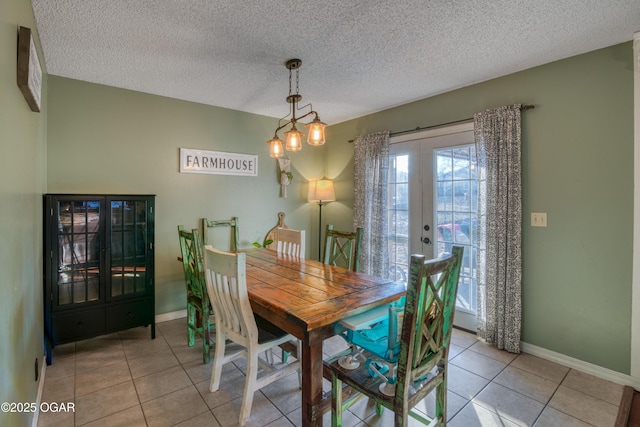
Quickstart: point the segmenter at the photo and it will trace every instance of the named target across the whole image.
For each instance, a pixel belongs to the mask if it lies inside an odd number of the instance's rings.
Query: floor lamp
[[[333,181],[328,179],[322,179],[309,182],[308,197],[308,202],[318,203],[319,207],[318,241],[318,259],[322,262],[321,244],[322,210],[322,206],[328,202],[336,200],[334,190]]]

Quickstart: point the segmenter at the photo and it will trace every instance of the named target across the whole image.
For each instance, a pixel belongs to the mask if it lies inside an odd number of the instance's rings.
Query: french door
[[[428,258],[433,258],[450,252],[453,245],[459,245],[465,248],[456,303],[455,325],[472,331],[476,331],[477,273],[477,191],[476,160],[472,123],[401,137],[392,138],[390,150],[389,199],[388,206],[389,276],[406,281],[410,254],[423,254]]]

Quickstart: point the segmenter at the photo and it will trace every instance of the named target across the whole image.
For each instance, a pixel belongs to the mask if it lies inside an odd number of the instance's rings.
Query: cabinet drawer
[[[120,330],[153,323],[153,315],[152,300],[148,299],[134,302],[123,303],[106,308],[106,325],[108,331]]]
[[[105,308],[96,308],[96,309],[74,313],[53,316],[53,336],[54,343],[62,343],[86,338],[98,335],[104,332],[105,328]]]

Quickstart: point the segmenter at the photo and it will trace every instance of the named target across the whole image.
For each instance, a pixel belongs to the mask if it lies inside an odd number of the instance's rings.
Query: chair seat
[[[347,342],[353,345],[357,348],[362,348],[388,363],[397,363],[400,347],[400,330],[404,313],[404,307],[406,299],[404,296],[398,300],[386,305],[374,308],[358,315],[347,319],[341,322],[347,329],[343,336]]]
[[[389,318],[375,324],[372,328],[358,331],[358,333],[354,333],[352,337],[349,341],[358,347],[366,349],[372,356],[383,359],[388,362],[393,363],[397,363],[400,344],[399,340],[392,346],[389,345]]]
[[[256,321],[256,325],[258,329],[258,343],[260,344],[278,339],[284,336],[288,335],[288,333],[274,325],[274,324],[254,313],[254,317]]]
[[[368,395],[376,400],[387,402],[391,407],[395,396],[386,394],[381,391],[381,385],[385,382],[383,378],[379,376],[372,376],[367,367],[364,363],[355,369],[348,369],[341,366],[338,361],[340,357],[336,356],[335,357],[324,361],[325,370],[329,369],[346,385],[357,384],[359,388],[366,390]],[[433,380],[438,376],[444,376],[444,369],[440,366],[435,366],[429,373],[413,383],[408,392],[409,399],[419,391],[423,393],[428,393],[435,388],[438,382]],[[368,351],[364,350],[362,354],[366,359],[375,359],[376,355]],[[425,386],[428,389],[424,390]]]
[[[388,317],[388,306],[383,305],[354,316],[341,320],[340,323],[348,329],[356,331],[368,328],[374,323],[380,322]]]

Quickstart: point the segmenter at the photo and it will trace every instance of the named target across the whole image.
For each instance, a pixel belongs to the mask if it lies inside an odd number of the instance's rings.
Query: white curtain
[[[479,188],[478,223],[478,333],[480,337],[502,349],[515,353],[520,353],[521,321],[522,304],[521,299],[522,267],[521,244],[522,216],[521,161],[521,105],[517,104],[484,111],[474,115],[474,127],[478,164]]]
[[[387,207],[389,155],[389,132],[385,131],[355,138],[354,154],[354,228],[363,227],[363,242],[360,260],[361,264],[361,271],[375,276],[384,277],[388,263],[387,234]]]

